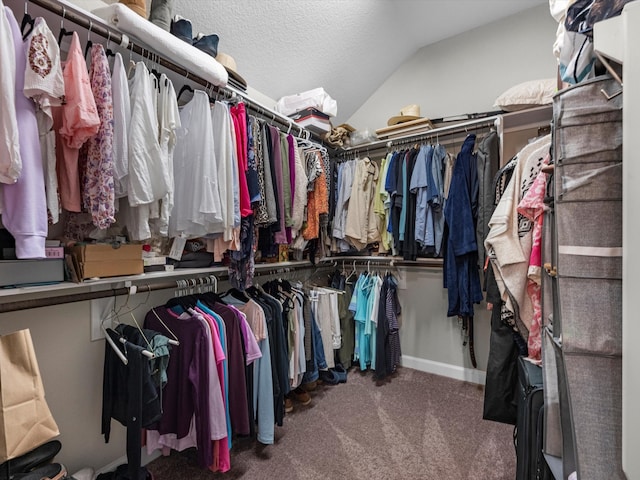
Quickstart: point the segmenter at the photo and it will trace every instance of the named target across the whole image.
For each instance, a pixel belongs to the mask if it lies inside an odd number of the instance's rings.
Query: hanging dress
[[[4,185],[2,192],[4,207],[2,219],[3,225],[15,237],[16,256],[20,259],[45,258],[45,241],[47,234],[47,221],[44,176],[35,107],[34,103],[23,94],[26,57],[20,29],[12,11],[5,6],[5,12],[13,37],[12,45],[15,49],[16,73],[15,82],[15,106],[4,106],[3,110],[15,108],[17,123],[20,133],[19,137],[20,155],[22,159],[22,172],[15,183]]]

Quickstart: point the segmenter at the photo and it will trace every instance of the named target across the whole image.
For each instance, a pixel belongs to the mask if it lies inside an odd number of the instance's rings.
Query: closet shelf
[[[434,138],[441,135],[451,135],[465,133],[470,129],[474,129],[494,126],[500,115],[495,115],[483,118],[455,124],[433,129],[419,133],[415,133],[390,139],[381,140],[351,147],[345,148],[340,151],[340,155],[345,155],[351,153],[356,153],[361,151],[376,150],[384,148],[390,148],[394,146],[421,141],[430,138]]]
[[[154,272],[138,275],[114,277],[86,281],[79,284],[68,282],[52,285],[28,286],[0,290],[0,313],[29,309],[108,297],[133,293],[130,287],[135,286],[137,293],[146,293],[152,291],[195,287],[207,284],[201,282],[208,277],[215,276],[218,282],[228,279],[228,268],[222,266],[207,268],[179,269],[169,272]],[[314,268],[310,261],[292,261],[288,262],[255,264],[255,276],[275,275]],[[193,281],[193,284],[182,287],[178,284],[179,280]],[[324,268],[330,265],[320,265],[315,268]],[[46,297],[42,297],[43,292],[50,295]]]
[[[431,139],[437,139],[441,137],[450,137],[474,132],[479,129],[496,128],[501,137],[508,133],[519,132],[535,129],[548,128],[552,114],[552,105],[545,105],[515,112],[506,112],[458,123],[420,132],[341,149],[337,151],[337,156],[347,156],[364,151],[368,152],[381,150]]]

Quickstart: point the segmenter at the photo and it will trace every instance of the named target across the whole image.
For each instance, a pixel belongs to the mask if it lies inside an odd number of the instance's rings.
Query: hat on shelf
[[[234,58],[227,54],[219,51],[215,59],[226,69],[230,76],[234,80],[246,88],[247,84],[244,78],[237,73],[237,66]]]
[[[404,107],[400,110],[400,114],[392,117],[387,121],[387,125],[390,126],[395,125],[399,123],[415,120],[422,118],[420,115],[420,108],[417,104],[412,104]]]

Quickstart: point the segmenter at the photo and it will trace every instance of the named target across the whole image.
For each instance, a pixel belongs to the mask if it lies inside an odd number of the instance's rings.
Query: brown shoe
[[[318,382],[319,381],[315,380],[314,381],[303,384],[302,387],[304,390],[308,392],[313,391],[316,389]]]
[[[298,387],[293,391],[294,397],[295,399],[303,405],[305,406],[311,403],[311,397],[302,387]]]
[[[289,398],[285,398],[284,403],[285,414],[286,413],[291,413],[293,410],[293,403],[291,399]]]

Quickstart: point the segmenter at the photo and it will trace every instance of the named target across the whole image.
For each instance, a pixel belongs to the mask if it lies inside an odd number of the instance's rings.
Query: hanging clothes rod
[[[398,267],[396,266],[411,267],[442,268],[443,258],[422,258],[418,260],[405,260],[401,257],[383,256],[362,256],[346,255],[344,256],[338,255],[331,257],[324,257],[318,262],[327,263],[348,263],[366,267],[367,265],[378,266],[383,266]]]
[[[58,305],[124,295],[129,295],[130,291],[129,287],[123,287],[121,288],[114,288],[100,291],[79,293],[57,296],[10,302],[0,304],[0,313],[3,313]],[[171,281],[137,286],[137,293],[145,293],[160,290],[175,289],[179,288],[178,281]]]
[[[362,151],[368,151],[377,150],[385,148],[389,149],[395,146],[423,141],[427,139],[436,138],[440,136],[448,136],[458,134],[467,133],[471,130],[494,127],[495,121],[499,118],[498,114],[493,116],[487,117],[453,125],[446,126],[418,133],[397,137],[392,139],[375,141],[370,143],[347,148],[341,151],[338,155],[343,156],[359,153]]]
[[[94,16],[90,18],[74,5],[62,4],[55,0],[25,0],[28,2],[43,8],[83,28],[90,29],[92,33],[114,42],[123,48],[127,48],[144,58],[151,55],[150,59],[155,63],[176,73],[206,88],[232,98],[236,96],[241,97],[247,108],[254,114],[278,124],[289,132],[293,129],[297,129],[300,137],[315,141],[321,144],[322,140],[310,131],[296,123],[291,119],[250,98],[246,93],[229,85],[225,87],[219,87],[192,73],[183,67],[148,49],[142,47],[131,40],[129,36],[109,27],[100,19]]]
[[[96,291],[38,298],[0,303],[0,314],[10,312],[65,304],[123,295],[131,295],[130,287],[120,287]],[[181,290],[210,285],[206,281],[208,277],[215,277],[216,283],[229,279],[228,273],[224,272],[214,274],[205,270],[202,276],[193,276],[189,278],[160,282],[151,282],[144,284],[137,284],[135,293],[144,293],[162,290]],[[278,275],[285,275],[301,270],[315,268],[310,262],[303,262],[296,264],[280,266],[276,263],[272,264],[257,264],[254,277]],[[143,282],[146,280],[134,279],[138,282]]]

